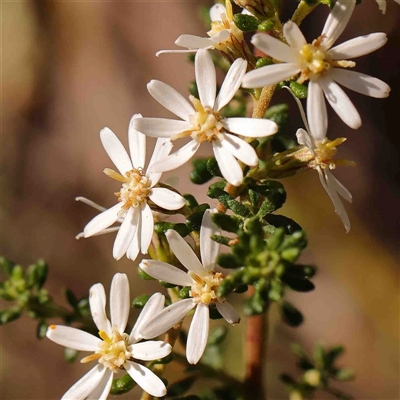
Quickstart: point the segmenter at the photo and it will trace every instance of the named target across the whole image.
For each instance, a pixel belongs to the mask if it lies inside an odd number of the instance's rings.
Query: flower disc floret
[[[205,276],[201,277],[189,270],[188,275],[193,279],[193,283],[189,292],[189,295],[194,299],[195,303],[201,303],[207,306],[214,304],[222,300],[217,297],[218,288],[224,279],[223,273],[217,272],[211,272]]]

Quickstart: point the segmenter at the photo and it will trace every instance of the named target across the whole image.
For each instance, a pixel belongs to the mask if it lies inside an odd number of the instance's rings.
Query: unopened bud
[[[313,369],[306,371],[304,374],[304,381],[309,385],[313,387],[318,387],[320,383],[321,377],[321,375],[319,371],[315,369]]]

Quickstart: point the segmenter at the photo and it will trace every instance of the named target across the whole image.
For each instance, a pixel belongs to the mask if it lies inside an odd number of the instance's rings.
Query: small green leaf
[[[43,339],[46,335],[47,330],[48,326],[46,322],[44,321],[39,321],[37,327],[36,332],[36,336],[37,334],[38,339]]]
[[[208,171],[212,176],[217,177],[222,177],[222,174],[218,165],[218,163],[214,157],[212,157],[207,160],[206,165]]]
[[[190,175],[190,179],[193,183],[198,184],[203,184],[207,182],[213,177],[208,170],[206,164],[208,159],[196,159],[192,161],[193,168],[194,168]]]
[[[290,303],[285,301],[281,305],[281,313],[283,321],[289,325],[289,326],[296,327],[300,325],[303,321],[304,319],[302,313]]]
[[[184,194],[183,197],[184,197],[186,201],[186,205],[190,208],[192,209],[198,206],[199,205],[197,201],[193,195],[189,194]]]
[[[220,213],[216,213],[212,215],[213,222],[217,224],[222,230],[229,232],[235,233],[239,230],[241,223],[241,222],[237,217],[228,215]]]
[[[232,239],[226,236],[218,235],[211,235],[211,239],[217,242],[218,243],[228,246],[229,246],[229,244],[232,240]]]
[[[200,230],[203,217],[205,211],[210,208],[210,207],[207,203],[196,208],[197,209],[199,209],[199,211],[189,216],[186,220],[186,226],[191,230],[198,231]]]
[[[283,275],[281,278],[283,282],[287,284],[292,290],[299,292],[309,292],[315,289],[315,285],[310,281],[307,279],[303,279],[293,278],[286,275]]]
[[[16,264],[12,261],[2,256],[1,258],[0,256],[0,269],[2,269],[7,276],[10,277],[12,276],[12,272]]]
[[[154,280],[154,278],[149,275],[139,267],[137,267],[137,271],[140,278],[144,280]]]
[[[295,96],[298,98],[303,99],[307,98],[308,92],[308,87],[295,81],[291,81],[290,84],[290,88]]]
[[[76,309],[78,304],[78,300],[74,293],[69,289],[65,289],[65,295],[66,299],[70,306],[74,309]]]
[[[340,381],[346,381],[354,379],[355,375],[353,370],[351,369],[340,369],[336,372],[335,377],[336,379]]]
[[[231,199],[227,201],[228,208],[234,212],[236,214],[242,217],[246,218],[251,216],[251,214],[247,207],[241,203],[233,199]]]
[[[131,376],[127,374],[122,377],[118,379],[114,379],[111,388],[110,393],[114,395],[118,395],[126,393],[133,389],[136,385],[136,382],[130,377]]]
[[[235,254],[229,253],[223,253],[218,255],[217,262],[221,267],[225,268],[234,269],[239,268],[243,265],[242,264],[240,260]]]
[[[77,350],[66,347],[64,350],[64,357],[67,362],[68,363],[72,364],[77,358],[79,353]]]
[[[236,14],[233,16],[233,20],[235,24],[241,31],[246,32],[256,31],[258,29],[259,23],[258,19],[253,16],[246,14]]]
[[[0,311],[0,325],[4,325],[13,321],[19,318],[22,314],[22,310],[18,307],[13,307]]]
[[[134,298],[132,302],[132,306],[136,308],[141,309],[145,306],[147,302],[151,295],[143,294]]]
[[[281,215],[269,214],[267,215],[266,215],[264,219],[270,224],[276,227],[277,228],[284,228],[286,234],[288,235],[293,233],[302,229],[299,224],[298,224],[293,220],[287,217]]]
[[[36,289],[40,289],[46,281],[48,272],[48,267],[44,260],[38,260],[37,262],[29,267],[28,267],[26,275],[27,285],[30,289],[31,288],[35,287]]]

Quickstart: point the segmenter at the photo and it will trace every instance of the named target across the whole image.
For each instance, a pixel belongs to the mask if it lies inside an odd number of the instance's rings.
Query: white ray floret
[[[226,7],[219,3],[215,4],[210,8],[211,30],[207,32],[209,37],[201,37],[188,34],[184,34],[178,37],[174,44],[187,49],[173,50],[161,50],[156,53],[157,56],[164,53],[188,53],[195,52],[200,49],[214,49],[225,45],[223,44],[229,41],[232,34],[240,40],[243,40],[243,33],[236,26],[233,21],[233,15],[232,6],[230,0],[226,0]]]
[[[122,183],[120,191],[115,193],[118,198],[118,203],[102,212],[90,221],[84,228],[83,235],[86,238],[116,230],[118,231],[114,244],[113,251],[114,258],[119,259],[125,254],[134,261],[140,251],[146,254],[152,238],[154,222],[152,212],[148,202],[150,200],[159,207],[169,210],[177,210],[184,206],[185,200],[182,196],[168,189],[156,187],[162,173],[150,171],[151,166],[168,155],[172,147],[170,140],[158,138],[147,172],[144,172],[146,149],[146,137],[141,133],[136,131],[133,127],[133,122],[142,117],[138,114],[132,117],[129,126],[129,140],[130,156],[126,151],[122,144],[113,132],[107,128],[101,130],[100,135],[104,148],[117,168],[119,173],[107,167],[104,171],[106,175]],[[101,210],[101,207],[87,199],[79,197],[78,199]],[[120,222],[120,227],[109,227],[116,222]]]
[[[379,9],[384,15],[386,12],[386,0],[376,0],[376,1],[378,4]],[[400,4],[400,0],[393,0],[397,3]]]
[[[258,165],[258,157],[251,145],[237,135],[248,137],[264,137],[276,133],[278,128],[275,123],[267,119],[235,118],[223,118],[219,111],[230,102],[239,88],[246,70],[247,62],[242,59],[238,59],[232,64],[222,85],[218,96],[216,96],[216,71],[211,56],[207,50],[202,49],[197,52],[195,60],[195,73],[200,100],[190,95],[191,104],[173,88],[162,82],[153,80],[148,85],[149,92],[158,102],[182,120],[177,120],[158,118],[141,118],[133,121],[133,127],[148,136],[168,138],[172,141],[181,138],[189,137],[193,139],[174,153],[155,163],[148,170],[153,172],[168,171],[179,167],[188,161],[196,152],[203,142],[210,142],[223,177],[230,183],[236,186],[240,185],[243,179],[243,172],[237,160],[253,167]]]
[[[323,95],[339,117],[350,127],[357,130],[361,125],[361,119],[357,110],[339,84],[358,93],[377,98],[387,97],[390,91],[390,87],[379,79],[343,68],[353,68],[356,64],[348,59],[356,58],[370,53],[382,47],[388,41],[385,33],[374,33],[349,40],[341,44],[332,47],[345,28],[352,14],[356,0],[338,0],[328,17],[320,37],[309,44],[296,24],[290,21],[284,25],[283,32],[288,45],[271,36],[263,34],[257,34],[253,36],[252,43],[263,52],[276,59],[283,62],[251,71],[245,75],[242,86],[249,88],[260,87],[276,84],[284,80],[300,74],[299,83],[309,80],[309,90],[307,102],[307,114],[314,139],[321,140],[326,129],[327,123],[327,113]]]
[[[110,321],[107,317],[105,312],[106,300],[104,288],[100,283],[91,287],[89,294],[90,309],[95,324],[99,331],[99,337],[72,327],[57,325],[51,325],[48,329],[46,336],[56,343],[76,350],[94,353],[82,359],[82,363],[97,361],[97,365],[93,368],[69,389],[63,396],[62,400],[91,399],[106,399],[109,394],[114,376],[119,372],[125,370],[143,390],[155,397],[162,397],[167,393],[163,381],[149,369],[133,360],[150,361],[165,357],[172,351],[170,344],[160,341],[148,341],[139,343],[143,338],[140,332],[141,327],[147,322],[151,316],[163,309],[165,297],[157,292],[148,300],[130,334],[124,333],[129,315],[130,306],[129,283],[126,275],[117,273],[113,278],[110,293]]]
[[[308,166],[313,169],[317,170],[322,185],[332,201],[336,212],[342,221],[347,233],[351,228],[351,223],[340,197],[342,197],[349,202],[352,202],[352,196],[348,189],[336,179],[331,171],[338,165],[352,166],[355,163],[345,160],[338,160],[334,158],[337,152],[336,146],[341,144],[347,139],[341,138],[331,141],[326,138],[326,131],[321,140],[315,140],[313,135],[311,126],[308,124],[304,110],[300,101],[288,88],[292,94],[299,108],[306,130],[302,129],[298,129],[296,135],[298,143],[306,147],[312,155],[312,161],[309,162]]]
[[[217,270],[215,261],[219,251],[219,244],[211,239],[211,235],[217,233],[218,229],[213,223],[211,218],[214,211],[208,210],[204,214],[200,231],[200,251],[202,263],[197,257],[187,242],[175,230],[168,230],[166,236],[171,249],[177,258],[187,270],[187,273],[167,263],[153,260],[143,260],[140,266],[146,273],[156,279],[177,285],[190,287],[190,298],[179,300],[156,314],[143,325],[141,332],[144,338],[150,338],[155,337],[169,329],[184,318],[190,310],[196,309],[189,329],[186,354],[189,363],[196,364],[202,356],[207,342],[209,329],[209,307],[216,307],[219,312],[228,323],[235,324],[240,322],[240,317],[231,305],[223,298],[218,297],[218,288],[224,279],[223,274]]]

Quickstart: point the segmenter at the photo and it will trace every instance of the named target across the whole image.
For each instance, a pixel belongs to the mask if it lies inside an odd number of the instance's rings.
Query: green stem
[[[316,4],[309,6],[306,1],[302,0],[299,4],[291,19],[291,21],[295,23],[299,26],[305,17],[313,11],[320,3],[318,1]]]

